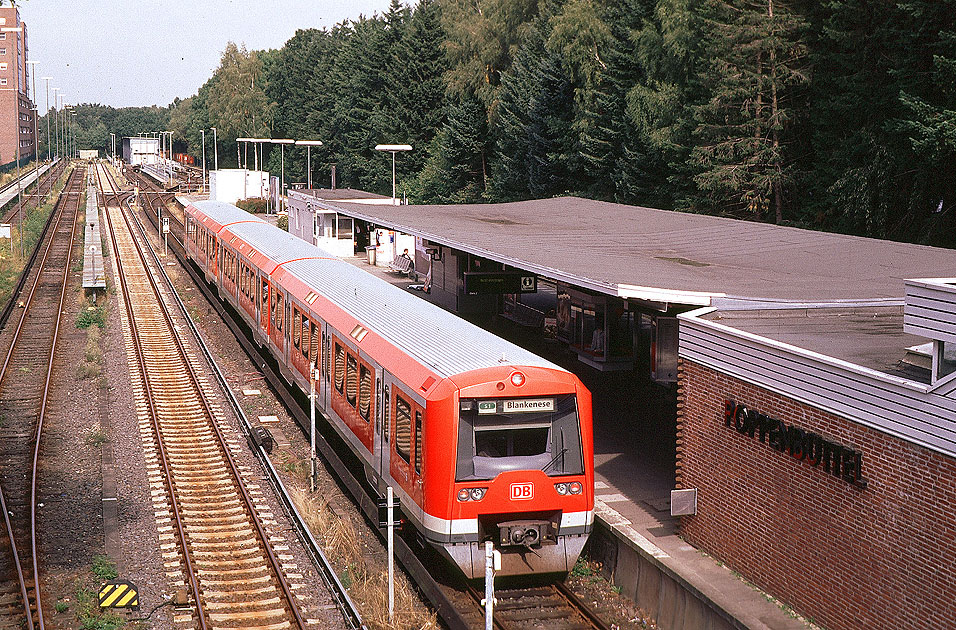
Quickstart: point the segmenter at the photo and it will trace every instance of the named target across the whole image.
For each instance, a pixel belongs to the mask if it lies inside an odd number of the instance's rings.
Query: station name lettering
[[[860,452],[835,443],[816,433],[803,430],[761,413],[750,409],[741,403],[729,399],[725,401],[724,420],[726,426],[734,428],[737,432],[759,440],[781,454],[787,453],[797,460],[802,460],[812,467],[817,467],[859,488],[866,488],[867,482],[862,476],[862,456]]]

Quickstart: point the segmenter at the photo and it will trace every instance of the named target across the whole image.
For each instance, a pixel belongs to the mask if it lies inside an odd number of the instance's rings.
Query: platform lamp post
[[[280,187],[279,192],[281,201],[285,189],[284,178],[284,145],[291,145],[295,143],[295,141],[291,139],[271,139],[270,143],[280,145]]]
[[[51,154],[51,145],[50,122],[50,109],[49,102],[50,82],[53,77],[41,77],[46,83],[46,111],[45,116],[47,124],[47,133],[48,137],[47,148],[47,158],[49,161]]]
[[[323,145],[322,141],[314,140],[296,140],[295,143],[298,146],[307,146],[307,186],[311,191],[312,187],[311,154],[311,148],[314,146],[318,147]]]
[[[205,192],[206,190],[206,166],[205,143],[205,129],[201,129],[202,143],[202,191]]]
[[[395,156],[397,152],[404,152],[412,150],[411,145],[406,144],[396,145],[380,144],[375,146],[375,150],[386,152],[390,152],[392,155],[392,205],[397,205],[396,194],[396,179]]]
[[[218,172],[218,155],[217,134],[217,130],[215,127],[211,127],[214,137],[214,170]]]
[[[58,94],[60,88],[56,87],[52,88],[54,98],[53,107],[54,132],[55,146],[54,158],[58,160],[60,156],[59,153],[59,120],[57,104]]]
[[[32,72],[30,74],[32,85],[31,94],[33,98],[32,103],[34,133],[35,147],[35,152],[34,156],[35,168],[34,192],[36,199],[36,209],[39,210],[40,201],[39,200],[40,183],[39,170],[39,147],[37,122],[38,108],[35,101],[36,98],[35,89],[36,68],[37,60],[28,60],[26,63],[33,66]]]

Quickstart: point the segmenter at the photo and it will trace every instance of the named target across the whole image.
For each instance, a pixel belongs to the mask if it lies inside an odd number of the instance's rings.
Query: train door
[[[321,356],[321,365],[318,403],[324,409],[328,410],[330,406],[331,364],[331,340],[329,332],[329,326],[320,320],[321,330],[321,345],[322,349]]]
[[[378,407],[376,415],[376,426],[373,459],[376,463],[376,472],[378,476],[378,488],[379,494],[384,495],[388,484],[390,455],[390,430],[391,396],[394,386],[391,375],[382,370],[377,382],[382,384],[378,393]]]

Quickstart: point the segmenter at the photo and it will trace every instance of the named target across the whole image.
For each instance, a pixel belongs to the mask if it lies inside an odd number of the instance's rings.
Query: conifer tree
[[[696,168],[694,180],[699,190],[692,202],[703,209],[724,213],[745,214],[758,219],[770,216],[778,223],[783,221],[787,190],[793,178],[794,163],[787,151],[787,132],[795,106],[796,90],[807,82],[806,63],[805,20],[793,11],[785,0],[706,0],[703,4],[703,38],[711,56],[701,80],[709,93],[706,101],[693,108],[696,126],[691,158]]]

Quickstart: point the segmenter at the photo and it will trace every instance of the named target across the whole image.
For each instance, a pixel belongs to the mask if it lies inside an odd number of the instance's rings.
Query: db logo
[[[533,484],[529,482],[525,482],[523,483],[515,483],[510,486],[510,496],[512,500],[528,500],[533,498]]]

